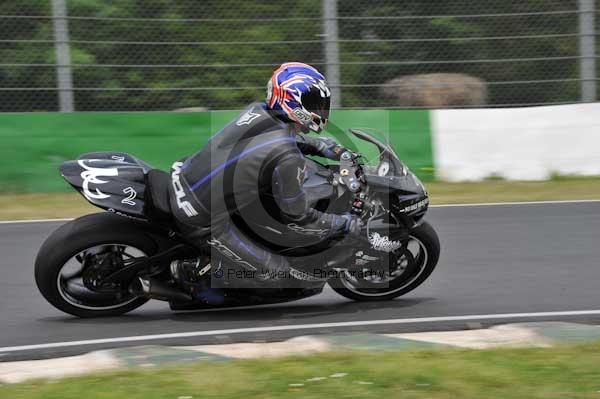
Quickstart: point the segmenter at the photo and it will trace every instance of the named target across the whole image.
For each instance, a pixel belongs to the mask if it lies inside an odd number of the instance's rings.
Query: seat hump
[[[148,213],[154,218],[163,219],[171,219],[171,215],[169,196],[169,186],[171,182],[169,174],[161,170],[153,169],[147,173],[147,193],[150,197],[147,199]]]

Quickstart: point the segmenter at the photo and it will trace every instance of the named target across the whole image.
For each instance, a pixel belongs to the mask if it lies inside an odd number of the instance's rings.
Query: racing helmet
[[[267,85],[267,97],[266,101],[268,108],[280,113],[288,119],[300,125],[305,132],[310,130],[320,133],[326,125],[330,111],[330,91],[323,75],[313,67],[303,63],[295,62],[283,64],[275,70]]]

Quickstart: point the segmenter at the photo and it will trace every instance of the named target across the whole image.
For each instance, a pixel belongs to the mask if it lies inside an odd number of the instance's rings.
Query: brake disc
[[[123,267],[124,264],[121,255],[113,250],[108,252],[93,254],[86,254],[83,260],[82,280],[86,288],[98,292],[113,292],[121,286],[117,283],[102,283],[100,282],[117,270]]]

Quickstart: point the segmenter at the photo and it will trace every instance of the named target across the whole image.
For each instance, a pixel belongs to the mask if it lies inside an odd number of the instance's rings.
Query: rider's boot
[[[210,258],[205,256],[193,259],[176,260],[170,263],[170,268],[171,274],[176,282],[187,290],[192,295],[194,302],[200,302],[215,306],[222,305],[225,301],[225,293],[222,289],[210,287],[211,273],[211,268]]]

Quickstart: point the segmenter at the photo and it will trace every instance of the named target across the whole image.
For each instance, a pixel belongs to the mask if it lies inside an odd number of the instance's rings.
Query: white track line
[[[564,200],[544,201],[504,202],[483,203],[461,204],[451,204],[431,205],[430,208],[460,207],[471,207],[494,206],[500,206],[523,205],[542,205],[551,204],[590,203],[596,203],[600,202],[600,199],[591,199],[589,200]]]
[[[589,200],[567,200],[545,201],[515,202],[506,202],[484,203],[451,204],[431,205],[430,208],[462,207],[472,207],[495,206],[533,205],[561,204],[596,203],[600,202],[600,199],[591,199]],[[67,222],[73,220],[72,218],[66,218],[64,219],[46,219],[24,220],[18,220],[0,221],[0,224],[14,224],[37,223]]]
[[[67,222],[73,220],[72,218],[66,218],[62,219],[42,219],[22,220],[18,220],[0,221],[0,224],[19,224],[38,223],[59,222]]]
[[[600,310],[582,310],[578,311],[570,311],[523,313],[491,314],[435,317],[357,321],[326,323],[272,326],[228,329],[161,334],[110,338],[73,341],[6,347],[0,347],[0,353],[79,346],[113,343],[149,341],[207,336],[249,333],[305,330],[316,329],[324,329],[338,327],[373,326],[378,325],[391,325],[459,321],[512,319],[519,318],[538,318],[567,316],[600,315]]]

